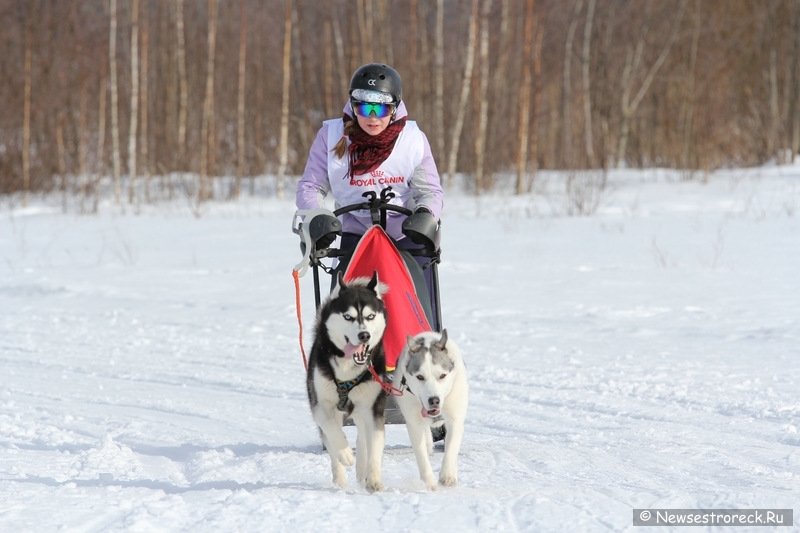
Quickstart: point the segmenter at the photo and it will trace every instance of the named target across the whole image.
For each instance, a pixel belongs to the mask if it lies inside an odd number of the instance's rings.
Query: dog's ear
[[[446,328],[442,330],[442,334],[440,340],[434,344],[439,349],[443,351],[445,351],[445,347],[448,340],[448,336]]]
[[[337,274],[337,284],[340,288],[344,288],[344,280],[343,278],[344,274],[340,269]]]
[[[423,344],[421,343],[416,342],[414,338],[410,335],[407,335],[407,337],[406,341],[410,352],[416,352],[421,348]]]
[[[377,270],[374,270],[373,273],[371,280],[368,282],[367,287],[370,290],[377,293],[376,287],[378,286],[378,274]]]

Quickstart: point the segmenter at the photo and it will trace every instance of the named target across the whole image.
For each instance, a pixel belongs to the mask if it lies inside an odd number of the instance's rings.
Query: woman
[[[443,206],[440,179],[427,138],[414,121],[407,121],[407,111],[402,98],[402,81],[396,70],[384,64],[372,63],[358,68],[352,76],[343,118],[324,121],[312,145],[303,175],[298,184],[296,203],[299,209],[324,208],[327,195],[332,194],[336,208],[365,202],[364,193],[370,191],[379,196],[382,190],[390,186],[395,196],[390,203],[403,206],[415,212],[426,211],[438,220]],[[369,211],[355,211],[341,216],[343,234],[340,248],[353,248],[372,223]],[[396,241],[399,248],[416,248],[402,232],[401,227],[406,215],[387,210],[387,234]],[[430,275],[427,269],[425,275],[429,293],[432,294]]]

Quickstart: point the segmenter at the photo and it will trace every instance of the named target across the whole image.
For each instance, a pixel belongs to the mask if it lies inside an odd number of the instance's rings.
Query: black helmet
[[[360,89],[378,91],[390,94],[395,98],[395,103],[400,103],[402,96],[402,82],[399,73],[394,69],[388,65],[377,63],[371,63],[359,67],[352,76],[349,89],[350,95],[355,89]]]

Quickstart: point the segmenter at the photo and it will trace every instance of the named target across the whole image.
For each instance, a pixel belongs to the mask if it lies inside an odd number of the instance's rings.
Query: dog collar
[[[339,401],[336,408],[340,411],[345,412],[349,397],[349,392],[358,385],[363,382],[370,374],[367,368],[360,375],[353,379],[346,381],[340,381],[334,378],[336,384],[339,397]]]

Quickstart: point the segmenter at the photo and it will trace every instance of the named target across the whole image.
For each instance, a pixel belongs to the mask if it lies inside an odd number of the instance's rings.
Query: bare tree
[[[279,151],[279,164],[277,176],[277,196],[282,199],[284,194],[283,189],[283,182],[288,163],[288,133],[289,117],[291,58],[292,24],[292,0],[285,0],[284,40],[283,53],[283,74],[282,97]]]
[[[449,187],[455,175],[458,153],[459,144],[469,97],[472,75],[477,37],[477,24],[479,0],[473,0],[469,26],[469,36],[466,61],[464,72],[456,121],[453,130],[447,169],[447,173],[445,179],[445,187]]]
[[[178,65],[180,98],[179,102],[178,121],[178,158],[181,165],[185,165],[186,149],[186,128],[188,101],[188,86],[186,70],[185,47],[184,12],[184,0],[177,0],[176,5],[177,61]]]
[[[31,73],[32,61],[32,45],[31,28],[34,8],[33,5],[28,5],[27,14],[25,24],[25,49],[24,72],[23,137],[22,162],[23,168],[23,187],[22,206],[27,208],[29,189],[30,191],[30,150],[31,128],[31,93],[32,77]]]
[[[214,67],[216,36],[216,21],[217,9],[216,0],[208,0],[208,49],[206,79],[206,87],[201,128],[201,161],[199,201],[205,201],[213,197],[213,186],[211,182],[213,175],[213,169],[212,154],[214,150],[213,120],[214,110],[213,102],[214,98]]]
[[[114,187],[115,201],[119,204],[121,201],[121,172],[120,139],[118,109],[118,92],[116,62],[117,3],[117,0],[110,0],[110,22],[109,55],[111,94],[112,141],[114,178]]]
[[[699,39],[702,26],[702,0],[695,0],[694,27],[690,52],[690,59],[687,88],[684,103],[686,108],[683,123],[682,148],[681,163],[684,169],[689,168],[690,164],[690,155],[694,117],[694,106],[696,98],[695,90],[696,84],[696,68]]]
[[[128,150],[129,192],[129,203],[133,203],[134,199],[134,189],[137,172],[137,139],[138,117],[139,93],[138,37],[138,10],[139,0],[132,0],[131,25],[131,81],[130,120]]]
[[[527,0],[524,21],[524,41],[522,59],[523,77],[519,89],[519,142],[517,154],[517,168],[516,195],[524,194],[528,159],[530,108],[531,68],[534,37],[534,18],[535,0]]]
[[[437,155],[442,158],[445,153],[444,107],[444,40],[443,36],[444,16],[444,9],[443,0],[436,0],[436,16],[434,53],[435,59],[435,66],[433,75],[435,86],[434,127]]]
[[[792,121],[792,140],[791,144],[793,159],[800,153],[800,0],[795,0],[793,12],[793,25],[794,47],[791,55],[794,82],[792,88],[790,98],[793,104]]]
[[[631,101],[631,94],[633,90],[634,74],[641,61],[646,38],[649,28],[647,19],[642,25],[635,51],[628,50],[627,58],[622,78],[622,97],[621,101],[622,121],[618,143],[617,164],[621,164],[625,157],[630,130],[630,121],[651,85],[655,75],[664,63],[670,51],[685,10],[688,0],[681,0],[678,11],[673,22],[672,28],[659,56],[648,71],[635,97]]]
[[[780,130],[780,123],[778,95],[777,57],[776,30],[775,16],[776,2],[768,2],[766,31],[768,35],[769,43],[769,106],[770,112],[769,129],[769,133],[767,137],[767,154],[769,158],[775,156],[778,148]]]
[[[106,125],[106,95],[107,91],[106,68],[106,62],[102,60],[101,72],[98,95],[99,96],[98,123],[98,137],[96,161],[94,172],[95,176],[94,181],[94,200],[92,212],[97,212],[100,193],[99,184],[104,168],[105,156],[104,158]]]
[[[584,35],[582,55],[583,104],[584,116],[584,124],[586,152],[589,168],[594,168],[595,162],[593,142],[591,98],[590,67],[591,59],[591,39],[596,0],[589,0],[587,11],[587,16],[584,31]]]
[[[480,82],[478,95],[479,107],[479,117],[478,130],[475,141],[476,167],[476,193],[480,194],[484,188],[484,154],[486,143],[488,111],[489,61],[489,15],[491,11],[492,0],[484,0],[481,15],[480,48],[479,52]]]
[[[145,182],[145,198],[148,203],[150,200],[150,182],[151,178],[149,146],[149,133],[148,128],[149,124],[149,103],[148,99],[149,71],[149,3],[145,1],[145,14],[142,19],[141,64],[141,85],[140,89],[141,99],[141,135],[142,139],[141,148],[141,152]]]
[[[238,85],[237,120],[237,160],[236,181],[234,193],[234,198],[239,198],[241,187],[241,182],[244,169],[245,147],[245,90],[247,27],[247,0],[240,0],[241,17],[240,22],[240,31]]]
[[[583,0],[576,0],[570,25],[567,34],[565,45],[563,73],[562,98],[562,120],[563,136],[562,145],[563,155],[562,160],[564,165],[569,166],[573,166],[572,141],[572,123],[570,106],[571,98],[571,64],[573,53],[573,42],[580,14],[583,4]]]

